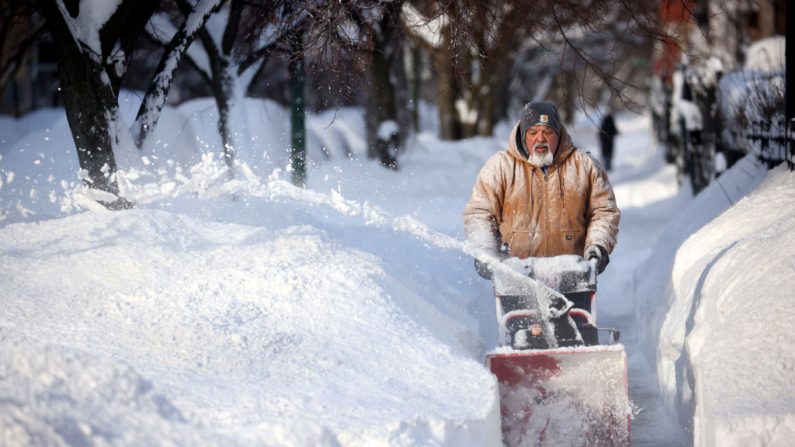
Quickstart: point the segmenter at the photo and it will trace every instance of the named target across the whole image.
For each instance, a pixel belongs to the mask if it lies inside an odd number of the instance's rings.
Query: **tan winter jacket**
[[[531,257],[546,257],[566,254],[583,255],[586,248],[593,244],[600,245],[611,253],[616,243],[620,216],[612,188],[603,168],[588,155],[574,146],[565,128],[561,130],[558,149],[546,174],[522,155],[517,146],[518,125],[511,133],[507,149],[492,156],[480,171],[464,214],[465,232],[468,240],[475,246],[497,254],[502,243],[506,243],[510,249],[509,256],[522,258]]]

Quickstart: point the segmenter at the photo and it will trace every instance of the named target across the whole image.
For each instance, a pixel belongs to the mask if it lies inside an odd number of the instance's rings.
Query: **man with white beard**
[[[548,257],[568,254],[596,260],[598,272],[602,272],[616,243],[620,214],[605,170],[587,153],[575,147],[561,120],[556,107],[551,102],[531,102],[524,107],[521,117],[511,133],[507,148],[491,157],[480,171],[464,213],[465,234],[470,244],[499,259],[509,257]],[[475,264],[478,274],[490,280],[491,271],[487,264],[476,259]]]

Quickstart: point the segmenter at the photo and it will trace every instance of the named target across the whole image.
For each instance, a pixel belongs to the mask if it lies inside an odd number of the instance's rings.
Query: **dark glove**
[[[474,260],[474,265],[477,272],[482,278],[489,280],[493,279],[493,273],[486,263],[481,262],[477,259]]]
[[[590,245],[585,251],[584,258],[588,260],[595,259],[597,263],[597,271],[600,275],[605,269],[609,262],[609,256],[606,249],[601,246],[597,245]]]

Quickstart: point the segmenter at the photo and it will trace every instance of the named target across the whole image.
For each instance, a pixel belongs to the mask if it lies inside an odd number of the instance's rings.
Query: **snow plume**
[[[270,201],[289,200],[312,206],[326,206],[343,216],[362,218],[362,224],[406,233],[431,246],[447,250],[456,250],[473,254],[472,248],[465,248],[464,242],[434,230],[412,217],[407,215],[393,216],[389,212],[374,205],[346,199],[338,191],[332,190],[327,193],[301,188],[282,178],[283,171],[277,169],[263,182],[246,163],[241,163],[240,168],[245,178],[229,180],[228,169],[221,154],[205,153],[200,163],[191,167],[187,173],[177,173],[173,178],[161,177],[150,183],[135,182],[149,175],[144,171],[120,171],[118,175],[120,185],[127,197],[142,205],[166,199],[192,196],[204,199],[235,196],[264,198]],[[96,199],[94,191],[79,184],[61,200],[62,212],[83,208]]]
[[[567,348],[557,349],[555,373],[544,378],[543,386],[532,380],[500,385],[501,404],[511,423],[504,436],[505,446],[534,446],[547,445],[549,440],[554,440],[551,444],[563,446],[612,446],[629,444],[629,430],[626,415],[630,406],[625,389],[626,385],[622,379],[625,362],[623,347],[618,346],[578,348],[576,357],[568,354]],[[602,386],[588,386],[583,383],[584,376]],[[528,400],[533,402],[532,408],[528,409]]]

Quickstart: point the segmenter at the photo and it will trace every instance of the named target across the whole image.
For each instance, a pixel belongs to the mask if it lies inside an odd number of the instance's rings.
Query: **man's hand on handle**
[[[605,269],[609,262],[609,256],[605,248],[604,248],[599,245],[590,245],[585,251],[584,258],[588,260],[595,259],[597,264],[597,270],[600,275]]]

